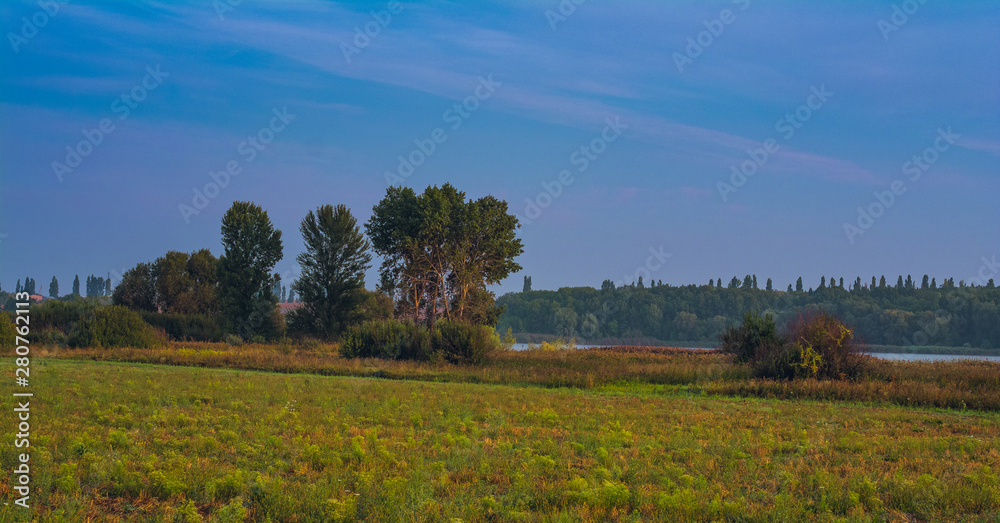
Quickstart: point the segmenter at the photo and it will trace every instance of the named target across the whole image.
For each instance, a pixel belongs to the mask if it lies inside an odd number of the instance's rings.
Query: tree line
[[[432,327],[439,317],[461,322],[494,326],[503,310],[494,307],[494,295],[487,288],[521,267],[512,260],[523,251],[514,231],[519,227],[516,217],[507,213],[507,203],[490,196],[471,201],[448,183],[441,187],[430,186],[420,195],[410,188],[390,187],[363,229],[345,205],[323,205],[307,213],[299,227],[306,249],[296,257],[301,269],[300,276],[286,288],[272,268],[282,259],[282,231],[276,229],[263,208],[251,202],[235,202],[223,217],[221,229],[222,256],[216,257],[206,248],[192,253],[171,251],[153,261],[140,263],[125,273],[112,295],[113,302],[141,312],[152,322],[158,315],[185,316],[218,319],[224,332],[246,338],[274,339],[287,333],[326,339],[338,339],[348,327],[369,319],[406,318]],[[373,251],[383,258],[377,291],[365,289],[365,273],[371,266]],[[301,304],[284,318],[276,308],[280,299]]]
[[[789,323],[802,311],[825,311],[836,315],[853,327],[860,338],[869,344],[964,346],[1000,349],[1000,293],[992,279],[981,285],[971,285],[945,277],[939,286],[937,279],[924,275],[919,284],[910,276],[898,276],[894,286],[884,276],[870,280],[823,277],[816,288],[805,289],[801,277],[784,291],[774,289],[770,278],[761,289],[754,274],[742,279],[735,277],[723,285],[723,279],[713,279],[706,285],[672,286],[657,280],[648,286],[641,281],[620,287],[605,279],[600,289],[585,287],[562,288],[556,291],[527,291],[502,295],[496,302],[507,309],[499,322],[499,329],[511,328],[514,332],[573,336],[589,340],[653,338],[664,342],[679,341],[714,343],[727,327],[737,324],[748,310],[772,314],[779,322]],[[530,289],[530,279],[525,279],[525,289]]]

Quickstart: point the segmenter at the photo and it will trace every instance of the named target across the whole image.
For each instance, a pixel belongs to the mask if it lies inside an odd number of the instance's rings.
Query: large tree
[[[157,303],[160,310],[166,313],[195,314],[211,314],[218,311],[217,289],[219,260],[206,248],[190,254],[171,250],[154,262],[154,271]]]
[[[221,230],[224,253],[218,265],[220,306],[233,332],[245,338],[257,335],[272,337],[278,334],[275,319],[277,299],[272,290],[274,282],[279,276],[270,272],[282,256],[281,231],[274,228],[266,212],[259,206],[251,202],[236,201],[223,217]]]
[[[522,268],[512,260],[523,252],[522,242],[515,235],[519,225],[516,217],[507,213],[507,203],[490,196],[467,202],[464,194],[449,184],[439,187],[429,187],[419,196],[410,188],[390,187],[385,198],[375,206],[372,218],[366,225],[374,250],[383,257],[380,288],[397,297],[397,313],[418,319],[422,313],[432,327],[438,315],[464,322],[490,322],[499,315],[488,311],[494,301],[488,287]]]
[[[122,305],[134,310],[153,312],[158,310],[155,274],[155,265],[150,263],[140,263],[125,272],[121,280],[114,290],[112,300],[115,305]]]
[[[58,298],[59,287],[57,279],[54,275],[49,286],[49,296],[53,298]]]
[[[293,288],[299,295],[303,306],[291,312],[289,316],[290,327],[296,330],[329,339],[339,336],[347,326],[359,319],[363,313],[362,308],[368,298],[365,288],[365,272],[371,265],[370,245],[351,213],[344,205],[323,205],[314,212],[310,210],[300,225],[306,250],[296,258],[301,267],[301,276],[293,283]]]
[[[73,284],[72,289],[72,293],[78,296],[80,295],[80,282],[79,277],[80,276],[76,275]]]

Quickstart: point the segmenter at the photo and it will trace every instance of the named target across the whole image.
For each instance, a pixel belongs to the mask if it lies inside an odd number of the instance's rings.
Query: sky
[[[171,250],[221,253],[220,218],[235,200],[261,204],[284,237],[284,258],[275,268],[286,284],[299,274],[295,256],[304,250],[298,225],[308,211],[325,204],[345,204],[363,224],[390,184],[422,189],[450,182],[472,199],[491,194],[506,201],[521,221],[522,269],[494,289],[499,294],[521,290],[523,276],[531,276],[535,290],[657,279],[675,286],[754,274],[782,289],[799,277],[814,288],[822,277],[923,276],[965,278],[996,273],[1000,244],[1000,3],[983,1],[690,2],[565,0],[510,2],[342,2],[204,0],[195,2],[2,2],[0,12],[5,34],[0,59],[0,288],[13,290],[16,280],[31,276],[44,293],[53,274],[66,294],[75,275],[119,276],[137,263],[151,261]],[[367,279],[369,289],[377,283],[377,257]]]

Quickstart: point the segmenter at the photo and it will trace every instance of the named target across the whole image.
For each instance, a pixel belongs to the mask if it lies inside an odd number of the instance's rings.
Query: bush
[[[777,332],[773,316],[769,314],[762,316],[757,311],[749,311],[744,314],[743,323],[739,326],[730,326],[720,337],[719,351],[733,355],[736,362],[747,362],[754,360],[761,347],[766,346],[773,347],[782,345],[782,341]]]
[[[788,341],[786,351],[791,353],[787,359],[791,362],[790,367],[783,370],[786,377],[803,377],[840,379],[857,377],[863,373],[866,358],[864,346],[855,340],[853,330],[834,315],[824,312],[820,312],[800,317],[788,330],[785,337]]]
[[[390,359],[428,360],[430,355],[430,340],[426,329],[411,322],[402,322],[390,319],[369,321],[349,327],[345,333],[341,353],[345,357],[351,358],[360,357],[370,357]]]
[[[124,347],[147,348],[160,345],[161,341],[151,326],[144,322],[138,313],[123,306],[114,305],[101,308],[83,316],[74,329],[68,340],[70,347]]]
[[[434,353],[440,355],[446,360],[453,363],[481,364],[501,348],[500,338],[494,328],[484,325],[473,325],[446,320],[440,320],[434,324],[434,331],[431,340],[431,347]]]
[[[46,328],[40,332],[34,333],[33,331],[33,342],[45,346],[64,346],[68,343],[68,338],[66,334],[59,330],[54,328]]]
[[[72,296],[64,298],[47,300],[41,304],[32,306],[31,311],[31,333],[40,333],[49,329],[53,329],[69,334],[81,318],[101,308],[102,304],[98,298],[85,298]]]
[[[821,378],[838,379],[853,378],[862,374],[867,360],[863,346],[855,341],[853,331],[834,315],[824,312],[811,313],[802,315],[781,334],[777,333],[773,319],[769,314],[762,316],[754,312],[744,314],[743,324],[737,327],[730,327],[721,337],[720,351],[733,355],[735,361],[749,363],[755,376],[763,378],[785,379],[804,378]]]
[[[142,314],[143,320],[155,328],[162,329],[171,339],[179,341],[222,341],[224,332],[218,317],[202,314],[169,314],[146,312]]]
[[[15,341],[16,333],[13,322],[8,314],[4,312],[0,312],[0,348],[5,349],[9,347],[15,347]]]

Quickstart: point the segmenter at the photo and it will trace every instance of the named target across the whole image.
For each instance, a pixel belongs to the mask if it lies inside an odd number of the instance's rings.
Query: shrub
[[[730,326],[720,337],[720,344],[719,351],[733,355],[736,362],[748,362],[755,359],[761,347],[766,345],[770,347],[780,346],[783,342],[778,335],[772,314],[766,314],[762,316],[757,311],[749,311],[744,314],[743,324],[736,326]]]
[[[360,357],[371,357],[389,359],[400,359],[423,360],[429,359],[430,353],[430,340],[426,329],[411,322],[402,322],[390,319],[369,321],[349,327],[345,333],[341,353],[345,357],[351,358]]]
[[[217,317],[201,314],[169,314],[146,312],[142,314],[143,320],[155,328],[162,329],[171,339],[181,341],[223,341],[223,331],[221,323]]]
[[[834,315],[824,312],[801,316],[788,330],[786,336],[788,341],[786,351],[790,352],[791,367],[786,369],[785,376],[841,379],[857,377],[863,372],[864,365],[867,359],[863,345],[855,340],[853,330]]]
[[[41,332],[33,333],[33,339],[32,341],[40,345],[49,346],[64,346],[67,344],[68,338],[66,334],[59,330],[51,327],[43,330]]]
[[[435,323],[431,343],[432,350],[449,362],[478,364],[482,363],[500,349],[501,345],[499,337],[494,328],[483,325],[473,325],[446,320],[440,320]]]
[[[16,333],[13,322],[8,314],[4,312],[0,312],[0,348],[15,347],[15,341]]]
[[[74,329],[68,340],[70,347],[124,347],[147,348],[159,345],[161,343],[152,327],[143,321],[139,314],[123,306],[114,306],[103,307],[83,316]]]

